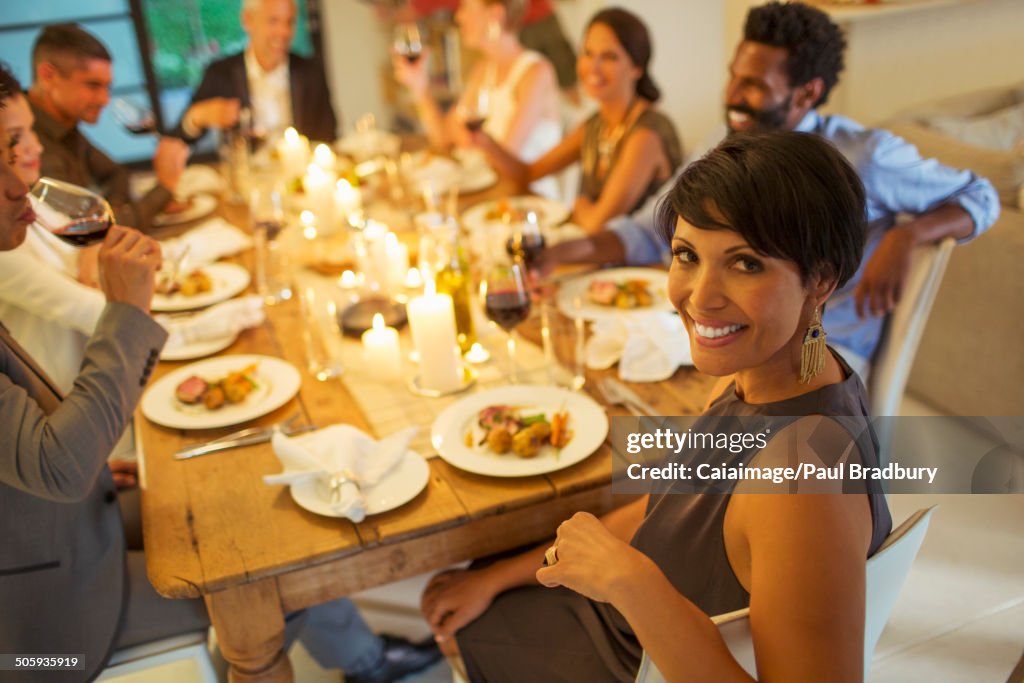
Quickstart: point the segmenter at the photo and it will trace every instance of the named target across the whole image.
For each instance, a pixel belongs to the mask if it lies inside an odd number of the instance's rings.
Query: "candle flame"
[[[317,180],[322,181],[326,179],[327,175],[322,167],[314,163],[307,165],[307,180]]]
[[[384,319],[381,313],[377,313],[373,315],[372,325],[373,329],[379,331],[383,330],[385,328],[385,324]]]
[[[423,283],[423,278],[418,268],[412,267],[408,270],[405,280],[405,287],[412,289],[419,288]]]
[[[316,221],[315,216],[312,211],[308,210],[303,210],[300,214],[300,219],[304,226],[309,226],[314,225]]]
[[[356,283],[356,277],[354,272],[350,270],[345,270],[342,274],[340,279],[340,283],[343,288],[351,288],[355,287]]]
[[[297,130],[293,127],[288,127],[284,134],[285,141],[289,144],[295,144],[299,142],[300,137]]]
[[[340,194],[345,194],[347,195],[352,193],[354,189],[351,183],[345,178],[342,178],[337,181],[336,186],[336,191]]]
[[[335,156],[331,149],[325,144],[322,143],[317,145],[314,151],[314,160],[317,165],[325,167],[333,167],[335,160]]]
[[[433,280],[429,280],[425,283],[424,292],[424,296],[432,296],[436,294],[436,285]]]

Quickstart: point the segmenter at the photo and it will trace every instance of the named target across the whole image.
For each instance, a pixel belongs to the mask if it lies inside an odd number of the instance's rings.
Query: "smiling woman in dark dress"
[[[581,512],[558,528],[556,564],[539,570],[545,546],[475,569],[436,576],[423,595],[423,611],[442,645],[452,653],[455,639],[472,681],[633,681],[644,649],[669,680],[705,681],[750,680],[730,654],[709,616],[748,606],[759,672],[768,681],[862,681],[866,558],[877,550],[892,526],[881,488],[868,485],[851,494],[840,483],[799,485],[795,495],[749,495],[755,489],[744,482],[723,493],[682,493],[669,486],[598,519]],[[728,458],[735,464],[774,466],[790,459],[835,461],[843,452],[850,462],[877,464],[876,443],[868,427],[864,386],[843,360],[825,345],[819,314],[830,294],[856,271],[864,241],[864,194],[856,173],[827,142],[800,133],[776,133],[762,136],[734,135],[684,172],[661,207],[661,218],[675,254],[669,277],[669,297],[685,323],[696,368],[721,379],[694,431],[740,430],[738,419],[784,419],[763,448],[750,448],[739,454],[710,451],[687,455],[704,462]]]

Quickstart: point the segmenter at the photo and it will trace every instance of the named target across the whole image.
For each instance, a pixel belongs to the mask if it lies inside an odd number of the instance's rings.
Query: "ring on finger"
[[[544,558],[544,562],[545,566],[552,566],[557,564],[558,560],[557,545],[551,545],[545,552]]]

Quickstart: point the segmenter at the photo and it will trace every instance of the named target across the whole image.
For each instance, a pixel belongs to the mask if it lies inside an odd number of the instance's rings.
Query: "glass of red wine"
[[[115,98],[111,104],[111,110],[116,120],[132,135],[144,135],[159,134],[155,116],[151,108],[140,106],[126,98]]]
[[[413,64],[418,61],[422,54],[423,50],[423,46],[421,36],[416,22],[404,22],[396,25],[394,29],[393,38],[393,48],[395,53],[403,57],[408,63]]]
[[[489,318],[505,330],[508,335],[507,343],[509,364],[508,379],[511,384],[517,383],[515,327],[528,318],[531,306],[531,297],[526,278],[525,268],[519,261],[508,264],[496,264],[490,268],[482,286],[486,312]]]
[[[479,132],[483,127],[486,121],[489,111],[489,90],[485,87],[481,87],[478,91],[475,100],[475,104],[463,105],[462,110],[463,123],[468,130],[473,133]]]
[[[528,269],[535,259],[545,247],[545,239],[540,228],[536,212],[528,211],[523,222],[518,223],[512,228],[511,233],[506,243],[506,251],[511,258],[520,260]]]
[[[37,218],[37,222],[57,237],[75,246],[83,247],[103,240],[114,222],[114,214],[109,204],[104,198],[89,190],[76,185],[43,176],[32,188],[33,204]]]

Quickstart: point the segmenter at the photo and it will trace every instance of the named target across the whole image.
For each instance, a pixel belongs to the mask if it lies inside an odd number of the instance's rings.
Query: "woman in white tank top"
[[[526,161],[538,159],[561,140],[559,93],[554,69],[542,55],[522,48],[517,36],[518,24],[525,9],[525,0],[462,0],[456,18],[464,45],[481,53],[482,58],[472,70],[456,106],[443,113],[429,91],[428,75],[425,58],[411,62],[397,57],[393,60],[396,79],[409,88],[432,146],[442,150],[469,145],[468,125],[478,124],[482,113],[484,131]],[[551,178],[549,183],[540,183],[530,190],[550,196],[557,192],[557,184]]]

